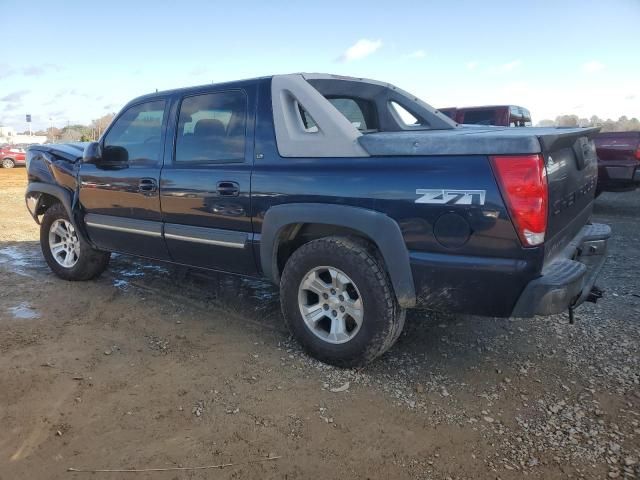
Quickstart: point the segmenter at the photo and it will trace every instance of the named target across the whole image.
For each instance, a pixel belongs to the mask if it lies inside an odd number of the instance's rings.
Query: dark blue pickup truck
[[[370,80],[321,74],[290,74],[161,92],[137,98],[123,108],[99,141],[86,145],[46,145],[29,148],[26,205],[41,228],[42,252],[52,270],[64,280],[94,279],[106,268],[113,251],[196,267],[267,278],[280,286],[283,316],[295,338],[316,358],[341,366],[363,365],[385,352],[402,332],[406,309],[420,307],[442,311],[483,315],[528,317],[559,313],[600,295],[594,283],[605,257],[610,227],[589,222],[597,178],[597,161],[592,139],[598,129],[516,128],[461,126],[417,98],[389,84]]]

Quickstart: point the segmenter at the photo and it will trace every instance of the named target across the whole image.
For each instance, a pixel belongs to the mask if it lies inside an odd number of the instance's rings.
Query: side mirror
[[[103,151],[100,142],[90,142],[85,148],[82,159],[83,163],[88,163],[96,165],[98,168],[115,169],[128,168],[128,152],[124,147],[118,146],[106,146]]]
[[[82,159],[83,163],[91,163],[96,164],[100,162],[102,158],[102,150],[101,146],[99,142],[91,142],[85,147]]]

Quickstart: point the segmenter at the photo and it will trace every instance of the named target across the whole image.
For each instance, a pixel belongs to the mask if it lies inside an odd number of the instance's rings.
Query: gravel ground
[[[224,275],[206,274],[117,255],[109,271],[97,281],[79,284],[60,281],[47,270],[37,244],[37,229],[23,207],[24,170],[0,171],[0,423],[0,479],[83,477],[67,468],[170,468],[229,463],[242,464],[216,471],[175,471],[135,476],[139,478],[448,478],[638,478],[640,472],[640,257],[637,245],[640,192],[602,195],[596,202],[594,220],[612,225],[614,235],[599,284],[607,294],[597,305],[586,304],[576,311],[576,325],[569,325],[567,314],[529,320],[494,319],[411,312],[402,338],[383,358],[363,370],[340,370],[320,363],[304,355],[282,327],[276,290],[267,283]],[[123,478],[114,474],[102,474],[104,478]]]

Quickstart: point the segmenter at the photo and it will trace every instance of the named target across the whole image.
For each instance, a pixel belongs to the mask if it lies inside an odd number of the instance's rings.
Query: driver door
[[[82,164],[80,171],[80,202],[84,209],[88,235],[98,248],[160,259],[169,259],[162,233],[162,223],[158,185],[162,161],[168,102],[161,98],[132,105],[123,111],[111,125],[102,140],[102,162],[95,164]]]

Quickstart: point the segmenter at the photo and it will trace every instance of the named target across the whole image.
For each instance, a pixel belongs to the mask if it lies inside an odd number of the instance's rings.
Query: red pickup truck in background
[[[466,107],[462,108],[454,107],[441,108],[438,110],[460,124],[471,124],[515,127],[532,126],[531,115],[528,109],[519,106],[511,105],[497,105],[495,106],[486,106]]]
[[[640,131],[628,131],[626,132],[606,132],[597,134],[594,139],[598,158],[598,178],[597,193],[605,191],[614,191],[618,192],[632,190],[640,185]]]
[[[610,191],[619,192],[633,190],[640,185],[640,132],[636,131],[628,132],[606,132],[598,134],[595,138],[595,143],[598,159],[598,182],[596,195],[604,191]],[[471,124],[513,127],[532,126],[530,111],[525,108],[512,105],[498,105],[496,106],[482,106],[458,108],[454,107],[441,108],[438,110],[460,124]]]

